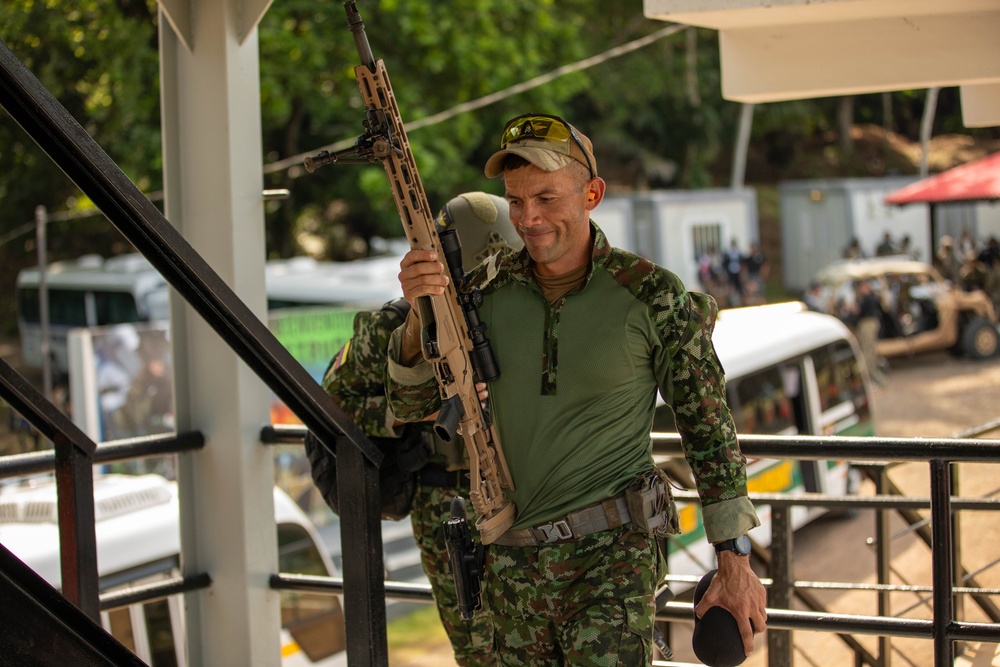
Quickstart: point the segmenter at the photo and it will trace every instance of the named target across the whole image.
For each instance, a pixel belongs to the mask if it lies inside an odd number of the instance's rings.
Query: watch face
[[[747,535],[743,535],[735,539],[734,544],[736,552],[742,555],[749,555],[752,550],[751,540]]]

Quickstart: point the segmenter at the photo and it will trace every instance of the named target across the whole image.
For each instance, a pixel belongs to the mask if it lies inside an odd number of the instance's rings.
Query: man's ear
[[[603,199],[606,189],[606,183],[601,177],[595,177],[588,182],[587,187],[587,199],[585,207],[589,212],[598,206]]]

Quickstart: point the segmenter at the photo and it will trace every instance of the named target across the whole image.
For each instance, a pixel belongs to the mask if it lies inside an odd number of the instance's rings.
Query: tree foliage
[[[0,39],[71,113],[135,182],[147,190],[160,187],[160,154],[158,60],[156,41],[156,0],[121,0],[117,3],[97,0],[75,0],[71,3],[33,0],[4,0],[4,10],[0,16]],[[7,114],[0,115],[0,199],[5,203],[0,214],[0,235],[32,218],[35,207],[41,205],[56,211],[83,205],[77,198],[78,191]]]
[[[740,106],[721,98],[717,35],[712,31],[687,28],[619,58],[599,58],[608,49],[664,29],[667,24],[644,18],[640,4],[616,0],[457,0],[444,2],[365,0],[358,3],[374,56],[385,60],[404,121],[413,122],[506,89],[587,57],[599,63],[408,133],[432,208],[459,192],[475,188],[500,193],[501,183],[484,178],[481,170],[507,118],[529,111],[556,113],[571,120],[594,140],[601,173],[615,190],[726,185]],[[333,165],[309,176],[300,166],[269,170],[267,166],[361,134],[363,113],[354,73],[358,57],[341,2],[283,0],[273,3],[258,27],[265,186],[290,189],[290,199],[268,203],[266,222],[268,254],[276,258],[301,253],[304,238],[326,240],[326,255],[340,259],[366,252],[366,242],[375,236],[397,236],[401,231],[382,166]],[[160,139],[156,1],[152,0],[5,0],[0,20],[0,37],[143,189],[150,193],[162,188]],[[4,113],[0,125],[0,251],[27,247],[17,235],[40,203],[55,211],[84,206],[75,188]],[[757,106],[752,147],[776,165],[794,165],[791,156],[806,139],[836,131],[836,100],[820,99]],[[920,91],[892,94],[892,125],[916,139],[924,96]],[[855,100],[855,118],[878,123],[887,109],[882,95],[862,95]],[[960,125],[956,95],[943,93],[938,126],[950,130]],[[62,226],[77,242],[90,221],[76,221]]]

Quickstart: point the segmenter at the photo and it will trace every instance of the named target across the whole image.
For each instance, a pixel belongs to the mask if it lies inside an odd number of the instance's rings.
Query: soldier
[[[651,664],[655,594],[664,566],[658,538],[678,531],[672,496],[652,458],[650,433],[657,389],[673,407],[687,459],[697,479],[706,531],[718,554],[719,572],[695,612],[700,616],[717,605],[730,611],[739,625],[743,651],[753,651],[753,634],[766,629],[765,591],[750,567],[748,530],[760,524],[746,492],[746,468],[725,396],[723,374],[710,339],[718,308],[712,297],[687,291],[676,275],[638,256],[613,248],[589,216],[606,194],[589,139],[559,117],[532,113],[507,122],[499,150],[486,162],[487,177],[503,176],[512,221],[526,248],[505,256],[491,276],[480,266],[468,279],[482,289],[481,319],[487,326],[501,375],[489,385],[491,411],[515,488],[508,493],[518,512],[512,528],[488,545],[482,582],[484,603],[490,612],[498,661],[504,666],[643,665]],[[438,409],[440,397],[422,359],[419,347],[419,314],[413,309],[390,341],[387,388],[394,413],[405,421],[424,419]],[[406,300],[442,293],[449,278],[433,251],[411,250],[401,262],[400,280]]]
[[[430,422],[405,425],[395,419],[386,402],[384,383],[387,344],[390,334],[404,321],[410,305],[400,299],[387,304],[379,311],[358,313],[352,338],[337,354],[323,378],[323,388],[355,421],[369,437],[378,438],[381,445],[387,444],[382,438],[396,439],[411,467],[419,466],[410,515],[424,570],[430,582],[440,617],[452,644],[456,662],[460,667],[493,665],[491,623],[481,610],[471,621],[463,621],[458,610],[455,586],[450,572],[442,524],[448,518],[451,499],[457,495],[468,496],[469,485],[467,452],[461,438],[447,444],[435,436]],[[441,228],[456,228],[462,243],[463,266],[470,270],[488,257],[523,247],[509,220],[507,202],[502,198],[480,192],[470,192],[451,199],[438,215],[437,222]],[[329,453],[316,441],[307,439],[306,444],[314,481],[328,503],[336,509],[334,464]],[[474,525],[475,517],[469,504],[469,524]],[[415,439],[421,449],[415,452],[409,446]],[[405,513],[398,505],[393,511]]]
[[[933,265],[938,269],[944,279],[956,285],[957,285],[959,277],[959,263],[955,253],[952,237],[948,235],[942,235],[939,241],[939,247],[934,257]]]

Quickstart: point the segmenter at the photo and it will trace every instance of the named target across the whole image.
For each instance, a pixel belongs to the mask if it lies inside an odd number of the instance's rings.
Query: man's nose
[[[529,227],[537,225],[541,221],[540,211],[540,207],[536,204],[527,200],[522,206],[521,219],[518,223],[523,227]]]

